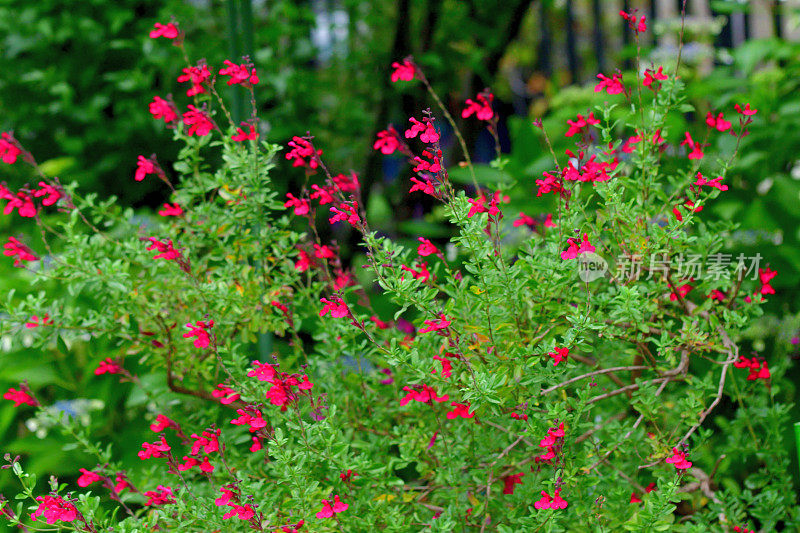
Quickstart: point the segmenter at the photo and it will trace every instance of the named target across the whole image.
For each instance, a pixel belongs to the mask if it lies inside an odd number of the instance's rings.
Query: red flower
[[[666,462],[674,465],[677,470],[684,470],[690,468],[693,464],[686,459],[686,453],[677,449],[678,448],[673,448],[673,456],[666,459]]]
[[[48,184],[42,181],[41,180],[38,184],[40,188],[33,191],[33,197],[37,198],[44,197],[41,205],[48,206],[55,204],[63,195],[59,189]]]
[[[95,369],[94,373],[95,375],[110,374],[118,374],[122,373],[123,369],[118,363],[114,361],[109,357],[99,363],[98,367]]]
[[[315,257],[322,259],[331,259],[336,257],[335,253],[329,246],[325,245],[319,245],[315,243],[313,246],[315,251]]]
[[[722,111],[716,117],[709,111],[706,117],[706,122],[709,127],[716,129],[721,132],[724,132],[728,130],[732,127],[732,123],[725,120]]]
[[[171,22],[165,25],[160,23],[155,23],[154,26],[155,29],[150,32],[149,35],[150,38],[154,38],[163,37],[169,39],[174,39],[178,37],[179,31],[176,25]]]
[[[172,216],[180,216],[183,214],[183,210],[178,203],[174,203],[171,205],[167,203],[163,203],[163,209],[159,210],[158,214],[163,217]]]
[[[354,201],[341,203],[338,208],[334,206],[330,207],[330,212],[334,215],[329,218],[329,222],[333,224],[340,221],[346,221],[354,227],[358,227],[361,223],[358,211],[357,201],[353,200]]]
[[[689,145],[687,146],[692,150],[688,155],[688,159],[701,159],[705,156],[702,150],[703,145],[700,143],[696,143],[692,138],[689,132],[686,132],[684,141],[679,146]]]
[[[516,474],[511,474],[502,478],[503,484],[504,482],[503,494],[508,495],[513,495],[515,488],[515,484],[522,484],[521,477],[525,475],[524,471]]]
[[[422,155],[432,160],[432,163],[417,156],[414,157],[414,161],[416,165],[413,169],[414,172],[426,171],[435,174],[439,173],[442,169],[441,164],[441,157],[442,153],[441,150],[437,150],[435,155],[428,150],[424,150]]]
[[[206,89],[203,87],[203,83],[211,77],[211,73],[206,64],[201,64],[197,66],[190,66],[182,69],[183,74],[177,78],[177,82],[191,82],[192,86],[187,91],[187,96],[193,96],[199,94],[205,93]]]
[[[15,163],[17,158],[22,152],[13,136],[7,132],[3,132],[0,136],[0,159],[7,164],[11,164]]]
[[[94,472],[81,468],[80,471],[83,474],[78,478],[77,483],[80,487],[86,487],[93,483],[104,478]]]
[[[377,138],[373,145],[373,149],[378,150],[385,155],[389,155],[395,152],[400,147],[401,141],[399,140],[398,133],[391,125],[385,130],[379,131],[377,134]]]
[[[322,153],[321,149],[315,151],[312,144],[307,140],[295,135],[288,144],[292,149],[286,155],[286,160],[293,160],[293,167],[308,167],[313,170],[318,167],[318,158]],[[310,158],[310,161],[305,160]]]
[[[9,257],[16,256],[13,264],[16,268],[22,266],[22,261],[34,261],[40,259],[31,252],[33,251],[14,237],[9,237],[9,241],[4,244],[4,255]]]
[[[768,266],[766,269],[759,268],[758,272],[760,281],[762,285],[759,292],[763,295],[771,294],[775,294],[774,288],[770,285],[770,281],[777,275],[777,271],[770,270]]]
[[[35,521],[39,516],[44,515],[45,519],[48,524],[52,524],[58,521],[70,522],[76,520],[78,516],[77,510],[72,504],[60,497],[56,496],[41,496],[36,498],[40,503],[37,509],[31,515],[31,519]]]
[[[631,493],[630,502],[631,503],[641,503],[642,501],[641,499],[635,491]]]
[[[544,509],[549,509],[551,505],[552,499],[546,491],[541,491],[541,498],[534,503],[534,507],[539,510]]]
[[[474,417],[474,412],[469,411],[470,407],[470,403],[462,404],[455,402],[451,402],[451,406],[453,406],[453,410],[447,413],[446,416],[447,419],[454,419],[460,417],[467,419]]]
[[[329,312],[333,318],[342,318],[350,315],[350,311],[346,303],[339,296],[334,296],[332,301],[325,298],[320,299],[321,302],[325,304],[319,313],[320,317],[323,316]]]
[[[302,216],[307,215],[310,211],[310,202],[306,199],[300,199],[296,198],[292,193],[286,193],[287,200],[284,204],[284,208],[288,208],[292,207],[294,214],[298,216]]]
[[[52,319],[48,316],[50,315],[46,313],[42,319],[41,323],[39,322],[40,318],[36,315],[33,315],[30,320],[30,321],[25,324],[25,328],[32,329],[41,326],[53,325]]]
[[[670,301],[677,301],[681,298],[685,298],[688,293],[693,289],[692,285],[687,283],[682,285],[677,288],[677,294],[674,290],[669,297]]]
[[[169,427],[178,427],[176,423],[164,415],[162,414],[158,414],[155,421],[150,426],[151,431],[158,433],[162,432]]]
[[[627,21],[630,28],[635,32],[640,33],[646,31],[646,16],[637,17],[635,14],[637,10],[635,9],[628,13],[621,11],[619,13],[622,18]]]
[[[757,113],[757,109],[751,109],[749,103],[747,103],[744,108],[741,108],[739,104],[735,104],[734,107],[735,111],[740,114],[746,116],[751,116]]]
[[[137,455],[143,460],[150,458],[157,458],[166,457],[171,448],[162,435],[159,442],[153,443],[148,443],[146,442],[142,444],[142,449]]]
[[[583,129],[591,125],[595,125],[600,123],[600,121],[594,117],[593,112],[591,112],[585,117],[580,114],[577,115],[577,119],[575,121],[571,120],[567,120],[568,125],[570,126],[568,130],[564,135],[568,137],[574,136],[577,133],[581,133]]]
[[[23,191],[20,191],[15,194],[11,192],[8,188],[1,184],[0,185],[0,199],[5,199],[9,201],[2,212],[6,215],[10,214],[14,209],[18,209],[18,214],[22,217],[31,218],[35,216],[37,212],[37,208],[33,202],[32,197]]]
[[[259,135],[258,135],[253,124],[242,122],[240,127],[237,127],[237,132],[231,137],[233,141],[240,142],[248,140],[253,140],[257,139]],[[241,126],[249,127],[249,132],[245,132],[245,131]]]
[[[430,240],[420,237],[417,239],[420,243],[417,250],[418,254],[423,257],[436,254],[437,256],[441,253],[438,249]]]
[[[424,323],[427,327],[419,331],[420,334],[435,331],[447,330],[450,325],[451,325],[452,321],[448,320],[444,314],[440,314],[438,319],[434,320],[425,320]]]
[[[17,407],[23,404],[36,407],[38,403],[35,399],[26,392],[24,386],[20,386],[20,391],[10,387],[7,392],[3,396],[4,399],[14,402],[14,407]]]
[[[147,491],[143,494],[149,499],[143,504],[146,506],[173,504],[177,502],[174,500],[172,488],[161,485],[157,486],[158,491]]]
[[[195,433],[191,434],[191,438],[194,439],[190,453],[192,455],[199,455],[201,447],[206,454],[208,454],[219,451],[219,445],[218,438],[221,433],[221,429],[217,429],[216,431],[206,430],[200,436]]]
[[[148,250],[157,250],[159,253],[152,258],[157,259],[162,258],[166,260],[174,260],[181,257],[181,253],[173,247],[173,244],[171,240],[167,240],[164,242],[159,241],[156,237],[151,237],[146,240],[151,241],[151,245],[146,248]]]
[[[600,92],[604,90],[610,95],[622,94],[626,91],[622,83],[621,78],[622,77],[620,73],[613,74],[611,78],[609,78],[601,73],[596,76],[601,80],[594,88],[594,92]]]
[[[566,194],[566,190],[564,188],[560,177],[545,171],[543,175],[546,179],[537,179],[536,183],[538,187],[537,193],[537,197],[543,196],[541,195],[553,192],[552,193],[564,195]]]
[[[696,181],[691,188],[697,187],[698,192],[701,186],[705,186],[718,189],[718,190],[723,191],[728,190],[728,186],[721,183],[723,178],[721,176],[708,181],[699,171],[696,177]]]
[[[449,400],[449,395],[439,396],[432,387],[422,384],[424,385],[408,386],[403,387],[403,391],[409,393],[400,400],[400,406],[404,406],[413,400],[414,401],[422,403],[429,403],[433,401],[440,403]]]
[[[199,110],[193,105],[188,105],[188,111],[183,114],[184,123],[190,126],[188,132],[189,136],[195,135],[202,136],[209,134],[212,129],[215,129],[215,126],[208,115],[204,112]]]
[[[409,191],[409,192],[413,192],[418,190],[424,193],[435,197],[438,194],[433,184],[430,180],[425,177],[423,182],[415,177],[411,177],[410,180],[413,184]]]
[[[518,218],[511,224],[515,227],[519,227],[525,225],[531,228],[536,225],[537,221],[532,217],[520,211]]]
[[[152,174],[156,172],[155,166],[155,162],[151,159],[145,157],[139,154],[137,162],[137,168],[135,174],[135,181],[142,181],[147,175]]]
[[[231,510],[223,515],[223,519],[228,519],[234,516],[236,516],[242,520],[250,520],[255,514],[254,509],[248,504],[243,506],[236,504],[227,504],[231,506]]]
[[[197,321],[195,326],[188,322],[185,326],[191,330],[183,334],[183,338],[188,338],[197,337],[193,343],[195,347],[203,349],[209,347],[211,339],[207,329],[214,327],[214,321],[212,320],[207,322],[201,321]]]
[[[407,81],[414,79],[416,72],[416,68],[414,64],[407,59],[404,59],[402,63],[394,62],[391,65],[394,70],[391,76],[391,81],[396,82],[400,80]]]
[[[409,121],[412,122],[412,127],[405,131],[404,138],[415,138],[418,134],[420,139],[423,143],[432,144],[438,142],[440,138],[433,125],[433,120],[429,117],[425,117],[422,122],[410,116]]]
[[[328,188],[320,188],[318,185],[314,184],[311,187],[314,192],[309,195],[311,199],[318,199],[320,205],[324,205],[335,202],[335,200]]]
[[[240,395],[231,388],[221,383],[220,383],[214,391],[212,391],[212,396],[220,401],[220,403],[224,405],[228,405],[236,401],[240,398]],[[196,344],[199,341],[195,341]]]
[[[115,485],[114,485],[113,489],[116,494],[119,494],[121,491],[130,486],[130,485],[123,475],[117,474],[115,481]]]
[[[462,118],[467,118],[472,115],[475,114],[479,120],[489,121],[495,116],[491,106],[494,97],[492,93],[487,91],[485,91],[480,93],[476,96],[477,102],[470,99],[465,100],[467,107],[464,108],[462,112]]]
[[[561,362],[567,359],[569,354],[569,348],[555,348],[555,352],[549,352],[548,354],[554,361],[554,366],[557,366]]]
[[[237,65],[229,60],[225,60],[224,63],[227,67],[220,70],[218,74],[232,77],[227,82],[228,85],[241,84],[247,86],[252,86],[258,84],[259,80],[255,67],[251,64],[247,64]]]
[[[349,506],[348,504],[341,502],[339,496],[335,494],[333,502],[326,500],[322,500],[322,504],[323,506],[322,510],[316,513],[317,518],[323,518],[332,517],[335,513],[339,513],[345,511]]]
[[[149,110],[155,119],[163,119],[166,124],[177,120],[177,111],[171,103],[157,96],[155,96],[153,100],[149,105]]]
[[[304,272],[309,269],[312,265],[312,261],[308,253],[303,250],[298,250],[299,259],[296,261],[294,266],[296,270],[300,272]]]
[[[579,253],[595,252],[595,247],[589,243],[588,236],[585,232],[579,247],[572,239],[568,239],[569,248],[561,253],[562,260],[566,260],[575,259]]]
[[[669,79],[667,75],[663,73],[663,67],[659,67],[657,71],[655,71],[652,69],[646,69],[644,78],[643,85],[651,89],[653,89],[652,85],[654,81],[661,81]]]
[[[418,279],[425,283],[430,279],[431,275],[430,271],[427,268],[427,262],[417,262],[416,265],[417,270],[414,269],[405,265],[401,265],[401,270],[405,271],[410,273],[414,279]]]

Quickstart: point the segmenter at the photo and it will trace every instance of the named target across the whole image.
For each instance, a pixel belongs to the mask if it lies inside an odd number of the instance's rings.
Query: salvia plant
[[[106,340],[115,352],[89,363],[97,380],[123,381],[147,398],[136,413],[152,422],[135,461],[124,461],[80,421],[92,407],[44,405],[41,391],[22,381],[3,395],[41,425],[60,426],[91,459],[74,467],[76,483],[41,482],[25,470],[26,459],[6,453],[4,466],[18,476],[21,492],[2,496],[2,519],[23,531],[566,531],[767,531],[798,526],[798,506],[782,438],[790,405],[776,401],[786,363],[746,356],[738,344],[747,321],[759,315],[776,273],[750,256],[724,259],[722,234],[730,225],[703,221],[703,208],[725,194],[727,175],[756,112],[744,101],[708,114],[704,138],[670,128],[670,116],[695,112],[683,99],[678,67],[643,65],[634,72],[601,73],[595,89],[598,105],[569,121],[565,133],[534,123],[547,147],[553,135],[566,135],[575,145],[564,154],[552,151],[552,167],[538,179],[483,182],[456,127],[460,164],[444,151],[441,124],[457,125],[412,57],[397,60],[389,75],[399,85],[423,84],[433,107],[379,134],[374,149],[407,160],[415,175],[408,184],[413,194],[430,196],[453,232],[450,240],[395,241],[369,227],[356,174],[334,172],[311,135],[299,132],[286,149],[262,141],[255,108],[259,74],[248,58],[219,67],[189,62],[180,28],[173,22],[157,25],[149,37],[174,44],[188,59],[178,97],[156,97],[148,107],[182,145],[179,161],[167,169],[153,156],[140,156],[133,179],[160,179],[172,196],[153,222],[49,176],[11,132],[3,133],[0,155],[6,164],[30,165],[38,183],[16,191],[0,186],[6,215],[33,218],[41,234],[10,236],[3,252],[37,287],[65,287],[65,293],[5,297],[0,334],[14,343],[31,342],[30,349]],[[322,224],[359,233],[364,261],[358,269],[343,262],[337,244],[320,238]],[[221,84],[238,85],[251,98],[253,113],[248,123],[234,124],[216,88]],[[483,122],[496,139],[498,122],[488,89],[465,102],[462,117]],[[281,196],[270,182],[276,157],[286,157],[305,179],[302,188]],[[550,208],[528,213],[505,213],[507,203],[532,196]],[[710,153],[710,137],[733,135],[731,153]],[[623,13],[636,39],[647,30],[646,19],[634,13]],[[258,360],[258,342],[272,337],[271,355]],[[376,297],[391,298],[393,312],[372,307]],[[449,178],[457,170],[468,177],[466,187]],[[494,171],[507,164],[498,146]]]

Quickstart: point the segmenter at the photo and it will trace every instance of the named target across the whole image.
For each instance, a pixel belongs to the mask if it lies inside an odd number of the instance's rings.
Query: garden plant
[[[161,166],[158,155],[140,154],[132,181],[158,180],[171,196],[155,218],[145,218],[47,172],[11,131],[1,134],[2,164],[27,167],[32,184],[15,190],[0,184],[5,216],[34,219],[37,233],[6,236],[3,259],[26,271],[32,288],[3,295],[0,336],[27,348],[56,346],[61,380],[100,381],[132,391],[119,424],[149,423],[136,456],[122,456],[90,422],[91,400],[64,397],[23,379],[3,395],[28,417],[27,431],[60,428],[86,462],[74,465],[72,481],[41,479],[25,470],[30,457],[6,453],[3,466],[18,478],[19,492],[0,495],[4,526],[25,531],[398,531],[768,531],[798,528],[800,517],[784,436],[791,406],[784,377],[789,360],[757,357],[742,346],[742,333],[772,294],[776,272],[757,254],[730,257],[722,236],[736,225],[704,219],[705,209],[725,196],[741,143],[761,118],[745,94],[725,108],[701,110],[686,102],[680,53],[669,66],[637,63],[631,72],[599,72],[594,104],[556,130],[531,124],[553,157],[550,168],[534,181],[515,177],[499,144],[498,120],[489,88],[463,103],[462,119],[479,121],[497,142],[491,165],[474,165],[458,126],[414,57],[398,58],[385,73],[400,89],[418,84],[427,89],[430,107],[379,133],[373,149],[407,163],[415,173],[406,186],[449,223],[449,238],[397,239],[370,226],[356,173],[326,166],[325,147],[314,139],[312,122],[284,148],[264,141],[256,103],[263,72],[247,56],[212,65],[192,57],[178,22],[156,23],[148,38],[186,59],[173,95],[154,96],[148,111],[171,132],[180,150],[177,164]],[[285,158],[304,179],[302,188],[281,194],[271,180],[277,158]],[[223,85],[239,89],[253,112],[246,122],[235,123],[221,94]],[[362,261],[347,260],[335,238],[357,234]],[[622,12],[634,40],[649,29],[644,15]],[[674,128],[674,116],[701,114],[702,132]],[[513,211],[522,198],[541,202],[539,211]],[[570,149],[556,151],[554,137],[566,137]],[[96,342],[106,349],[70,354]],[[444,145],[444,130],[453,131],[454,147]]]

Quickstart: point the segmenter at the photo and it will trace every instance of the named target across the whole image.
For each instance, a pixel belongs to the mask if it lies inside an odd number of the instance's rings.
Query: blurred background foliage
[[[447,238],[449,229],[424,197],[407,193],[410,170],[401,159],[382,156],[371,148],[376,133],[391,122],[399,129],[432,103],[420,84],[389,84],[389,64],[412,53],[456,118],[465,100],[488,86],[496,93],[495,108],[500,117],[500,142],[508,162],[503,172],[484,166],[479,169],[482,183],[490,187],[513,180],[526,185],[506,209],[508,225],[520,210],[532,216],[553,211],[549,200],[535,197],[534,182],[553,162],[531,120],[542,117],[558,154],[573,144],[563,136],[565,121],[605,100],[593,92],[595,74],[630,65],[637,49],[617,12],[637,6],[648,14],[651,31],[640,45],[644,62],[674,68],[681,1],[519,0],[398,0],[389,3],[364,0],[113,0],[0,0],[0,129],[13,133],[48,171],[104,198],[115,194],[121,205],[136,207],[143,225],[169,194],[157,180],[133,181],[136,157],[155,153],[167,170],[177,151],[169,132],[147,112],[153,96],[171,94],[185,106],[185,89],[174,80],[186,64],[177,49],[146,37],[154,22],[175,18],[186,33],[187,49],[192,62],[202,58],[218,69],[223,60],[251,55],[262,80],[256,90],[265,138],[281,144],[310,130],[333,172],[358,172],[371,225],[396,238]],[[760,111],[727,183],[732,187],[704,212],[707,218],[737,221],[741,228],[729,236],[727,253],[762,254],[763,262],[779,272],[765,317],[750,328],[746,349],[768,358],[799,359],[800,295],[796,289],[800,280],[800,47],[797,42],[798,8],[787,1],[690,1],[680,75],[688,83],[693,111],[670,127],[668,140],[675,143],[686,129],[703,139],[705,112],[747,102]],[[4,390],[24,379],[57,409],[83,418],[97,436],[107,439],[123,459],[133,460],[148,426],[142,415],[148,399],[113,379],[94,379],[97,361],[116,354],[116,347],[55,337],[50,351],[34,353],[0,342],[0,387]],[[0,441],[28,458],[27,471],[69,476],[92,461],[74,450],[72,437],[62,436],[4,402],[0,406]],[[477,162],[484,165],[493,157],[494,141],[474,120],[459,121]],[[45,288],[29,288],[10,260],[0,261],[0,290],[4,296],[14,289],[16,298]],[[305,177],[282,159],[272,179],[283,189],[297,193]],[[14,189],[37,180],[22,164],[1,166],[0,179]],[[349,233],[334,235],[357,275],[364,260]],[[30,227],[15,215],[0,217],[2,236],[24,233],[35,239]],[[800,373],[794,363],[785,381],[773,385],[791,402]],[[451,164],[463,158],[450,130],[441,125]],[[233,112],[243,117],[249,103],[230,90]],[[711,138],[730,151],[735,139],[720,134]],[[156,387],[164,378],[144,373],[142,379]],[[4,470],[0,475],[0,491],[11,481]],[[54,280],[48,290],[65,290],[62,281]]]

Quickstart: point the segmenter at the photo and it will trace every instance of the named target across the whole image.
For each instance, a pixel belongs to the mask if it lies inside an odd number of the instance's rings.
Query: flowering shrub
[[[688,112],[676,68],[599,75],[598,106],[564,125],[575,144],[535,181],[482,184],[470,160],[464,162],[473,189],[455,186],[439,120],[454,121],[446,108],[424,110],[405,128],[389,126],[374,142],[381,154],[400,154],[414,171],[410,191],[433,197],[451,225],[454,237],[437,243],[419,236],[407,246],[369,227],[356,174],[334,174],[311,135],[293,137],[285,156],[306,178],[306,187],[280,196],[269,180],[279,148],[258,138],[256,67],[246,57],[241,65],[230,59],[218,70],[201,62],[183,69],[189,100],[155,97],[149,108],[184,146],[173,169],[161,168],[156,156],[140,157],[130,180],[161,179],[173,194],[158,221],[136,227],[126,211],[48,176],[11,133],[3,133],[3,162],[31,165],[40,189],[2,190],[8,216],[34,217],[42,231],[38,245],[29,237],[10,237],[3,252],[37,284],[63,279],[74,298],[55,298],[43,292],[21,301],[6,298],[0,334],[16,339],[32,334],[34,346],[82,338],[112,340],[119,352],[92,362],[93,378],[129,382],[145,396],[151,434],[142,435],[138,457],[125,460],[62,411],[51,409],[25,381],[8,389],[3,398],[63,426],[90,459],[75,468],[75,486],[51,479],[49,490],[24,471],[25,460],[7,454],[7,465],[23,485],[17,500],[2,498],[4,516],[12,526],[44,522],[77,531],[349,531],[724,530],[797,526],[798,512],[779,431],[789,407],[774,400],[786,364],[740,354],[739,334],[771,293],[775,271],[741,257],[733,275],[701,276],[682,262],[693,255],[710,262],[722,252],[721,226],[704,223],[701,210],[727,191],[726,175],[736,152],[715,155],[688,133],[670,129],[669,115]],[[357,272],[342,259],[336,243],[322,241],[317,223],[360,233],[367,263]],[[758,111],[738,104],[708,117],[709,135],[745,136]],[[254,110],[249,122],[235,125],[215,88],[220,80],[249,93]],[[465,101],[462,118],[481,121],[498,136],[490,90]],[[393,64],[392,82],[423,84],[440,105],[422,69],[409,57]],[[504,206],[534,193],[556,209],[505,217]],[[149,37],[183,47],[183,35],[176,23],[157,24]],[[274,352],[266,361],[255,358],[255,343],[265,334],[275,335]],[[645,17],[623,13],[635,35],[646,30]],[[64,211],[55,226],[42,221],[44,209]],[[748,478],[736,479],[730,464],[750,464]],[[391,312],[376,303],[382,292],[395,303]],[[713,419],[724,404],[735,405],[732,416]],[[492,166],[501,172],[507,162],[499,150]],[[92,296],[101,307],[82,306],[83,294]],[[135,368],[157,374],[161,379],[141,379]]]

